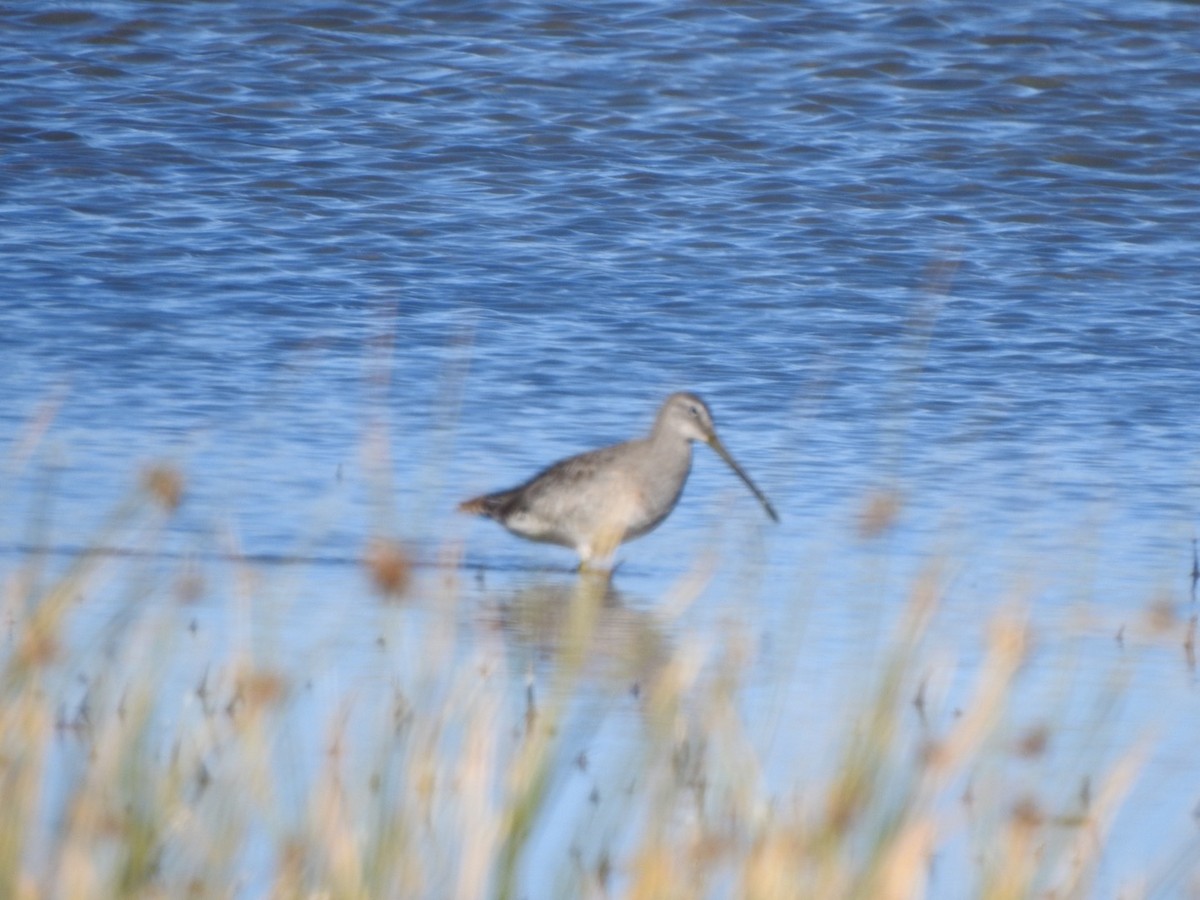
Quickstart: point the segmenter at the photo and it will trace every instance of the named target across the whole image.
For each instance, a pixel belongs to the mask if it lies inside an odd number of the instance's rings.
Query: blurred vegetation
[[[198,600],[248,611],[265,588],[260,572],[235,562],[229,597],[194,562],[155,553],[187,491],[184,474],[156,465],[86,547],[61,564],[32,548],[6,557],[0,652],[0,897],[522,897],[737,898],[1093,897],[1113,820],[1153,747],[1151,735],[1114,734],[1069,787],[1012,777],[1013,766],[1040,766],[1056,740],[1055,722],[1028,724],[1012,709],[1015,679],[1030,660],[1034,635],[1016,603],[981,625],[984,649],[952,705],[930,676],[955,667],[928,634],[944,585],[936,568],[911,586],[907,607],[859,664],[849,691],[836,670],[812,691],[854,697],[829,724],[836,750],[818,766],[796,764],[797,783],[781,783],[743,706],[754,646],[738,628],[693,638],[668,635],[655,611],[630,606],[603,577],[583,576],[529,586],[466,617],[461,565],[415,566],[402,543],[380,538],[364,548],[362,593],[419,633],[407,641],[380,637],[381,654],[408,653],[403,673],[375,697],[351,689],[325,707],[306,699],[305,674],[247,641],[217,639],[211,657],[194,658]],[[598,682],[616,685],[633,713],[612,723],[596,715]],[[1197,875],[1188,863],[1131,887],[1127,896],[1142,896]],[[1094,677],[1083,686],[1102,708],[1120,691],[1120,680]],[[692,573],[667,605],[683,608],[705,579]],[[1167,620],[1143,631],[1176,641],[1179,624]],[[791,709],[789,728],[806,729],[805,709]],[[572,793],[575,775],[591,787]]]

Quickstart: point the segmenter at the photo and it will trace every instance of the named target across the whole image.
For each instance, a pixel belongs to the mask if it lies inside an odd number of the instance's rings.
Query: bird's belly
[[[638,485],[637,489],[628,491],[622,504],[612,510],[612,516],[600,526],[619,532],[621,542],[628,541],[641,536],[654,529],[666,519],[674,508],[682,491],[682,485],[669,487],[664,491],[661,486]]]
[[[507,529],[526,539],[578,548],[583,546],[614,545],[643,535],[661,523],[674,505],[673,500],[667,508],[652,506],[641,492],[623,492],[610,497],[606,503],[595,505],[581,505],[569,511],[561,510],[554,516],[539,515],[536,510],[520,510],[507,517],[503,523]]]
[[[572,547],[576,544],[569,522],[555,521],[539,515],[535,512],[527,510],[521,510],[505,518],[502,524],[511,532],[529,540]]]
[[[677,495],[668,505],[655,507],[644,503],[632,510],[624,525],[624,536],[623,540],[627,541],[641,536],[651,531],[664,521],[673,509],[677,500]]]

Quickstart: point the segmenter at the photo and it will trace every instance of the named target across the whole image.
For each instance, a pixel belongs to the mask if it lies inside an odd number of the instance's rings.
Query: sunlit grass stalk
[[[100,551],[141,517],[147,506],[148,495],[138,493],[117,508],[102,525],[92,543],[92,549],[76,556],[64,571],[43,588],[38,584],[41,568],[39,554],[33,553],[5,586],[5,603],[11,638],[0,672],[0,784],[6,807],[0,823],[0,894],[19,897],[40,880],[37,874],[25,868],[26,851],[44,811],[45,762],[52,757],[51,743],[56,736],[53,689],[47,677],[66,651],[65,633],[70,612],[96,585],[100,569],[108,559]],[[138,868],[137,860],[131,860],[132,869]]]
[[[517,896],[521,862],[532,830],[543,810],[555,760],[562,717],[572,698],[594,634],[597,614],[604,600],[607,583],[605,576],[584,574],[580,577],[572,594],[566,623],[545,705],[539,709],[531,683],[525,736],[511,767],[507,798],[502,816],[501,836],[497,866],[496,896],[504,900]]]

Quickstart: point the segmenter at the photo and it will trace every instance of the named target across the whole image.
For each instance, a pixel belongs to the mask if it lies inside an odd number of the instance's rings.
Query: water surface
[[[318,655],[330,679],[383,677],[358,609],[375,610],[354,560],[376,533],[403,537],[427,563],[460,546],[469,622],[502,597],[571,565],[571,555],[451,515],[458,498],[516,483],[556,457],[640,433],[667,392],[692,389],[709,400],[726,443],[782,513],[776,528],[713,454],[701,448],[682,504],[663,527],[624,550],[619,582],[631,610],[654,612],[675,580],[710,553],[721,561],[714,583],[668,632],[704,636],[735,620],[763,652],[747,715],[806,729],[838,718],[836,703],[805,688],[824,671],[853,673],[858,648],[883,634],[922,568],[937,558],[949,570],[940,635],[970,663],[980,651],[979,624],[1015,595],[1050,634],[1086,635],[1070,671],[1082,679],[1132,652],[1139,662],[1117,736],[1160,724],[1167,738],[1124,817],[1105,892],[1157,863],[1154,842],[1182,840],[1194,831],[1196,680],[1182,650],[1138,649],[1114,639],[1157,602],[1175,613],[1179,648],[1191,609],[1188,575],[1200,501],[1200,374],[1195,249],[1200,241],[1200,24],[1193,4],[874,4],[546,3],[137,4],[11,4],[0,13],[0,359],[0,430],[16,463],[42,415],[51,416],[44,440],[5,483],[5,543],[86,544],[147,459],[175,459],[188,475],[187,501],[165,542],[177,553],[311,554],[327,563],[281,576],[280,600],[303,614],[278,617],[277,653],[310,660],[313,637],[359,650]],[[877,538],[860,535],[861,510],[877,492],[901,498],[897,520]],[[1027,678],[1032,708],[1062,680],[1064,670],[1049,662]],[[803,658],[783,664],[770,649],[803,632]],[[795,755],[786,740],[770,749],[781,784]]]

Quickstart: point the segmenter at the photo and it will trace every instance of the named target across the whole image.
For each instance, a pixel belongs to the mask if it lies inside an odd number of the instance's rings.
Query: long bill
[[[778,522],[778,515],[766,497],[724,447],[715,434],[710,436],[708,444],[731,468],[746,485],[762,505],[766,512],[773,521]]]

